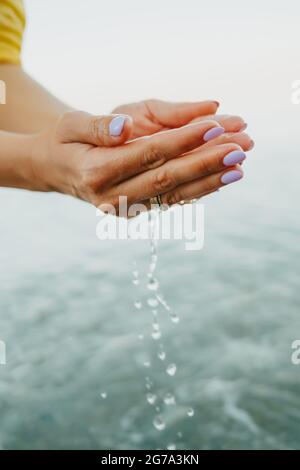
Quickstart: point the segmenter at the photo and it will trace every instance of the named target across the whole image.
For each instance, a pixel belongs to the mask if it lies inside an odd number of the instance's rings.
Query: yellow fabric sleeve
[[[25,26],[25,16],[23,0],[0,0],[0,63],[20,64],[20,58],[22,43],[22,39]]]

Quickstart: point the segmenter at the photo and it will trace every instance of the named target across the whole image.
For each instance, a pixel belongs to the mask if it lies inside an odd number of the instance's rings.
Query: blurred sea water
[[[0,190],[1,229],[0,339],[6,342],[7,366],[0,366],[0,446],[4,449],[163,449],[172,443],[181,449],[300,449],[300,413],[299,409],[300,367],[291,364],[291,342],[300,338],[299,244],[300,230],[298,201],[300,164],[296,148],[272,150],[272,154],[258,145],[247,160],[245,180],[205,199],[205,245],[202,251],[186,252],[181,241],[159,241],[157,273],[163,295],[182,321],[175,326],[164,311],[160,310],[160,320],[167,357],[164,363],[156,358],[156,344],[151,337],[151,312],[147,306],[146,276],[150,251],[148,241],[99,241],[95,235],[97,220],[94,208],[67,197],[51,194],[36,194],[12,190]],[[156,394],[175,393],[177,405],[162,409],[167,428],[157,432],[152,423],[156,411],[145,399],[145,375],[151,376]],[[135,261],[140,272],[141,286],[132,285],[132,269]],[[175,362],[179,371],[172,378],[164,372],[168,362]],[[132,305],[138,298],[144,303],[139,311]],[[196,413],[188,418],[186,409],[191,406]],[[146,371],[143,362],[151,360],[151,368]],[[146,335],[143,341],[137,338],[140,334]]]

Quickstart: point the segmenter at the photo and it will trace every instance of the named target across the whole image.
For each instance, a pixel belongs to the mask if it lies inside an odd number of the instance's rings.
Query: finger
[[[117,190],[118,194],[127,195],[129,203],[149,199],[159,194],[161,195],[170,192],[180,185],[224,170],[245,160],[246,156],[239,145],[233,144],[223,144],[188,154],[181,158],[174,159],[169,161],[160,167],[149,171],[134,177],[118,186],[115,190]]]
[[[243,172],[240,166],[236,165],[225,171],[221,171],[213,174],[179,186],[175,189],[165,194],[161,195],[162,204],[167,207],[186,201],[190,201],[194,199],[199,199],[216,191],[223,186],[236,182],[243,178]],[[149,199],[142,202],[148,209],[151,209],[151,204]]]
[[[187,102],[181,102],[177,103],[158,100],[148,100],[147,103],[149,111],[162,126],[171,128],[180,127],[187,124],[195,118],[206,115],[212,115],[209,117],[213,120],[213,116],[216,112],[220,104],[216,101]]]
[[[247,128],[247,124],[242,117],[233,115],[215,115],[211,116],[203,116],[193,120],[193,122],[198,122],[203,120],[204,119],[208,119],[212,118],[218,122],[225,130],[225,132],[240,132],[246,129]]]
[[[224,132],[224,129],[219,126],[215,121],[210,120],[192,124],[176,129],[161,132],[149,137],[135,140],[119,148],[116,157],[107,162],[107,168],[111,175],[114,175],[112,182],[117,183],[141,173],[158,167],[162,165],[166,162],[194,149],[200,146],[207,141],[211,140]]]
[[[223,186],[239,181],[243,178],[243,172],[240,166],[237,165],[232,167],[228,170],[216,173],[194,181],[193,182],[184,184],[179,186],[174,190],[161,196],[162,203],[171,206],[185,200],[197,199],[216,191]]]
[[[59,134],[63,142],[77,142],[86,143],[97,146],[105,146],[109,147],[119,145],[125,142],[129,137],[131,133],[133,124],[131,116],[125,115],[116,115],[94,116],[84,112],[68,112],[62,116],[58,129]]]
[[[220,136],[216,138],[212,141],[206,143],[200,148],[202,149],[216,145],[220,145],[230,143],[235,143],[241,147],[244,151],[249,151],[253,149],[255,144],[254,142],[248,134],[244,133],[225,133]]]

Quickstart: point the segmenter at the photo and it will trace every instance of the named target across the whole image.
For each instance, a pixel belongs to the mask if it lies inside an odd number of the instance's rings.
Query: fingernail
[[[247,129],[248,125],[246,122],[241,128],[240,131],[241,132]]]
[[[116,137],[120,136],[123,130],[126,118],[123,116],[115,116],[111,121],[109,125],[109,132],[111,136]]]
[[[217,106],[218,108],[220,105],[221,104],[217,101],[213,101]]]
[[[240,163],[244,160],[246,159],[246,155],[244,152],[240,151],[232,151],[225,156],[223,160],[223,164],[226,166],[230,166],[235,165]]]
[[[209,130],[204,134],[203,139],[206,143],[207,142],[221,135],[225,132],[225,129],[222,127],[215,127]]]
[[[252,139],[249,146],[249,150],[252,150],[254,148],[255,144],[253,140]]]
[[[223,176],[221,178],[221,182],[224,184],[229,184],[237,181],[241,179],[243,176],[242,172],[241,172],[237,170],[233,170],[223,174]]]

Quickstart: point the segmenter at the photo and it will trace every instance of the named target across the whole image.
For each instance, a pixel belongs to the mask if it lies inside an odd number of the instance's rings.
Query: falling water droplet
[[[187,410],[187,414],[189,417],[193,417],[194,415],[194,409],[192,408],[190,408]]]
[[[158,322],[156,321],[155,320],[152,324],[153,330],[158,331],[160,330],[160,326]]]
[[[139,271],[137,270],[133,270],[132,273],[134,278],[138,278],[139,274]]]
[[[157,262],[157,256],[156,254],[152,254],[151,257],[151,261],[149,266],[149,270],[151,274],[152,273],[155,271]]]
[[[147,301],[148,305],[152,308],[154,308],[158,306],[158,302],[157,299],[153,298],[151,298],[147,299]]]
[[[146,361],[143,363],[144,367],[149,368],[151,365],[150,361]]]
[[[177,368],[176,364],[172,363],[173,364],[169,364],[166,370],[167,374],[171,376],[174,376],[176,374]]]
[[[151,335],[154,340],[156,341],[160,339],[161,339],[161,337],[162,335],[160,330],[156,331],[153,331]]]
[[[101,394],[101,398],[104,399],[108,398],[107,397],[107,393],[106,392],[102,392]]]
[[[181,438],[183,437],[183,433],[180,431],[178,431],[177,434],[178,438],[182,439]]]
[[[145,379],[145,386],[147,390],[150,390],[152,388],[153,384],[153,383],[148,376]]]
[[[153,423],[154,427],[159,431],[161,431],[165,429],[165,423],[161,416],[162,415],[158,415],[154,417]]]
[[[160,295],[156,294],[156,298],[159,303],[169,312],[171,311],[171,309],[167,302],[165,300],[162,296],[163,295]]]
[[[167,405],[175,405],[176,403],[175,398],[172,394],[168,393],[164,396],[164,403]]]
[[[166,355],[165,351],[161,350],[163,351],[159,351],[158,354],[158,358],[162,361],[164,361],[166,357]]]
[[[170,444],[167,446],[167,450],[176,450],[176,445],[174,444]]]
[[[140,281],[137,279],[133,279],[132,283],[136,286],[140,284]]]
[[[147,285],[147,288],[152,291],[157,291],[157,290],[159,286],[158,281],[154,278],[152,277],[151,276]]]
[[[172,312],[170,315],[171,320],[172,322],[177,324],[178,322],[179,324],[179,320],[180,320],[177,314],[176,314]]]
[[[143,334],[139,334],[138,337],[139,340],[143,340],[144,339],[144,335]]]
[[[147,393],[146,398],[148,402],[150,405],[154,405],[155,403],[157,398],[155,394],[149,393]]]
[[[142,302],[138,301],[134,302],[134,305],[136,309],[140,310],[142,307]]]

